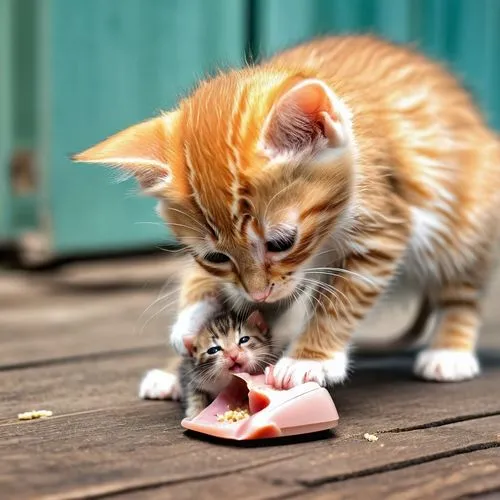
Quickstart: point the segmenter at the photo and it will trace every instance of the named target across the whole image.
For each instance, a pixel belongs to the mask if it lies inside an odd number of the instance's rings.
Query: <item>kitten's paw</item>
[[[323,387],[343,381],[347,375],[348,361],[346,353],[342,352],[337,352],[331,359],[322,361],[312,360],[300,360],[287,357],[281,358],[274,367],[269,367],[266,371],[266,382],[278,389],[288,389],[306,382],[316,382]]]
[[[142,399],[165,400],[180,400],[182,396],[178,378],[175,374],[170,373],[157,369],[149,371],[145,376],[141,382],[139,390],[139,397]]]
[[[419,353],[415,362],[414,369],[414,373],[418,376],[429,381],[452,382],[461,381],[471,379],[478,375],[480,371],[479,363],[475,354],[471,352],[449,349],[428,349]]]
[[[214,299],[208,299],[194,304],[185,308],[180,312],[172,330],[170,338],[171,344],[178,354],[185,355],[188,353],[184,343],[184,337],[195,336],[219,308],[218,302]]]

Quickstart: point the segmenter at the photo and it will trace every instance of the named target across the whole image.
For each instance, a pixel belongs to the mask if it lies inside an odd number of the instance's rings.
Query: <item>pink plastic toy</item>
[[[265,375],[252,376],[242,373],[234,374],[231,383],[209,406],[193,419],[183,419],[182,424],[184,428],[217,437],[236,440],[249,440],[305,434],[334,428],[338,422],[338,413],[328,391],[314,382],[308,382],[288,390],[277,390],[265,384]],[[237,422],[219,422],[217,416],[237,407],[248,407],[250,416]]]

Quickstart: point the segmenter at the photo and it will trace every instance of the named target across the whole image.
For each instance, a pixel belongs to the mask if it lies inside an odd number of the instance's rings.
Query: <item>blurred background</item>
[[[98,166],[73,165],[68,158],[70,154],[87,147],[124,127],[171,107],[201,78],[219,68],[242,65],[259,59],[289,45],[326,33],[375,32],[397,42],[410,42],[451,66],[476,96],[491,123],[500,127],[500,67],[498,57],[500,45],[500,0],[0,0],[0,247],[15,251],[24,264],[37,265],[69,258],[146,250],[175,244],[169,231],[159,223],[153,210],[154,201],[136,196],[134,182],[116,183],[114,174]]]

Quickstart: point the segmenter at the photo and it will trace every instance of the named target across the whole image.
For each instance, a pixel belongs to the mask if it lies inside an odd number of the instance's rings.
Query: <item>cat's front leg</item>
[[[186,396],[185,401],[185,414],[186,418],[191,419],[195,417],[205,409],[210,403],[211,399],[207,393],[188,387]]]
[[[348,348],[355,328],[389,285],[402,260],[409,237],[409,224],[402,223],[381,227],[358,235],[356,247],[357,251],[346,258],[343,268],[335,271],[324,270],[331,277],[328,284],[318,284],[316,299],[317,303],[314,314],[302,333],[292,344],[285,355],[274,367],[267,370],[267,382],[282,390],[309,381],[314,381],[325,387],[340,382],[346,378],[348,370]]]
[[[196,335],[211,317],[219,309],[220,305],[218,298],[219,290],[217,281],[199,268],[195,268],[187,273],[181,286],[180,304],[180,312],[170,334],[170,342],[178,354],[187,354],[183,338]],[[139,397],[143,399],[178,399],[182,397],[178,384],[177,376],[173,374],[171,370],[167,368],[167,370],[154,369],[147,372],[140,384]]]
[[[220,303],[218,299],[220,285],[215,279],[200,268],[196,268],[190,273],[189,273],[182,284],[181,291],[179,313],[177,319],[172,328],[170,339],[171,344],[178,354],[186,354],[186,350],[183,338],[196,335],[208,321],[220,308]]]

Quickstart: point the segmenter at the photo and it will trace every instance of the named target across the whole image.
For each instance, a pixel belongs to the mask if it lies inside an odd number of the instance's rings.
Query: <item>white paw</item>
[[[170,340],[172,345],[178,354],[184,355],[188,353],[184,344],[184,337],[194,336],[199,332],[210,318],[218,309],[218,302],[214,299],[201,301],[185,308],[179,314],[177,320],[172,329]]]
[[[342,352],[338,352],[329,360],[324,361],[308,360],[299,360],[287,357],[280,359],[276,365],[266,370],[266,383],[270,384],[279,389],[288,389],[306,382],[316,382],[323,387],[336,383],[341,382],[347,377],[348,359],[346,353]]]
[[[170,373],[157,369],[149,370],[141,382],[139,390],[139,397],[142,399],[167,400],[180,400],[182,396],[178,378],[175,374]]]
[[[415,374],[426,380],[435,381],[450,382],[461,381],[471,379],[478,375],[480,371],[479,363],[475,354],[470,352],[450,349],[428,349],[419,353],[415,362],[414,369]]]

